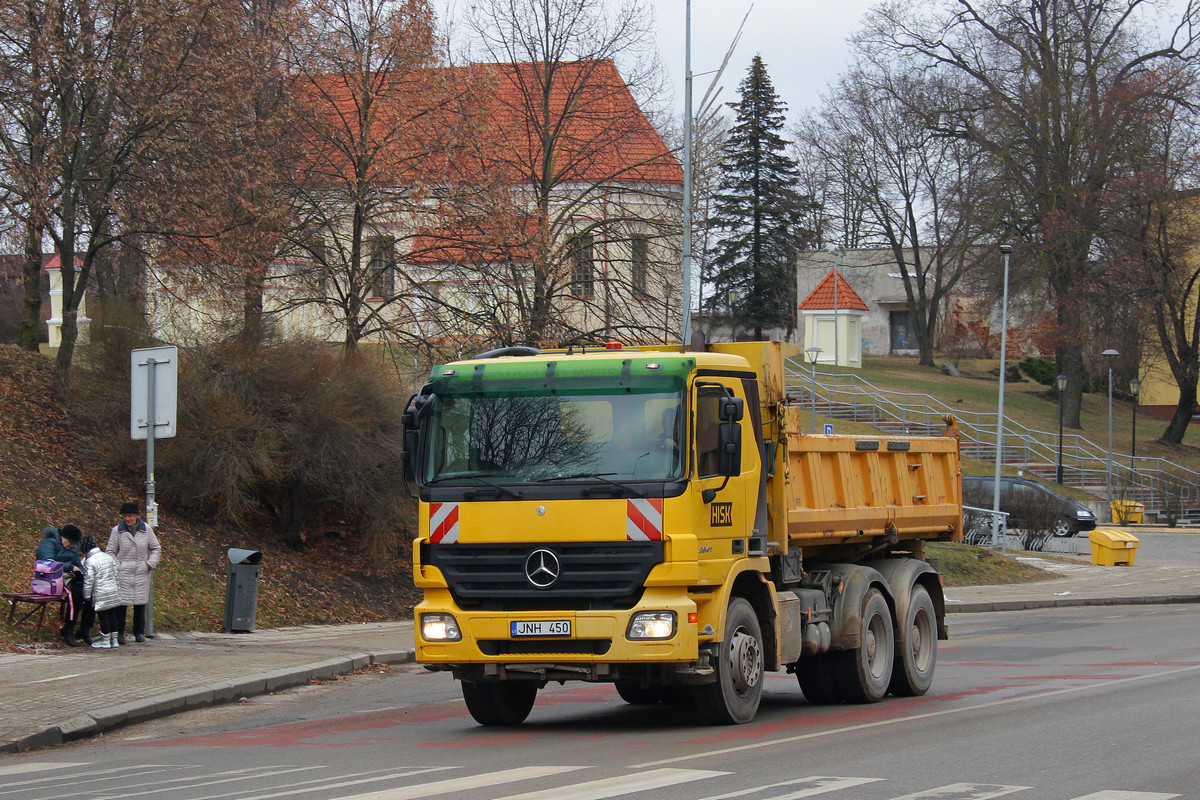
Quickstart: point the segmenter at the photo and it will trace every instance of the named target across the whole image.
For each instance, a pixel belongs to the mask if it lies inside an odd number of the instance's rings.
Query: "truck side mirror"
[[[431,395],[427,393],[428,385],[411,397],[401,418],[403,429],[403,447],[401,455],[402,471],[402,476],[410,495],[416,496],[409,485],[415,481],[417,455],[420,445],[420,426],[422,419],[430,407]]]
[[[719,419],[724,422],[736,422],[742,420],[744,413],[744,402],[743,398],[725,396],[720,399],[718,411]]]
[[[735,421],[727,421],[720,425],[718,437],[718,466],[719,474],[729,477],[739,475],[741,471],[742,433],[740,425]],[[741,399],[736,398],[740,405]]]

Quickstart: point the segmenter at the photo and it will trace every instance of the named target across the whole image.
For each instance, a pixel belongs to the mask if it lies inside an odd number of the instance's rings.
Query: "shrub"
[[[1057,370],[1054,364],[1044,359],[1033,357],[1028,357],[1019,363],[1020,369],[1033,380],[1042,385],[1052,386],[1057,376]]]
[[[402,405],[407,396],[372,358],[346,357],[322,343],[291,341],[250,349],[229,343],[190,353],[182,360],[179,379],[178,434],[157,463],[164,498],[195,512],[209,513],[246,527],[268,521],[292,547],[304,545],[312,525],[330,519],[357,529],[370,549],[380,555],[402,552],[403,541],[396,535],[411,516],[407,497],[401,485]]]

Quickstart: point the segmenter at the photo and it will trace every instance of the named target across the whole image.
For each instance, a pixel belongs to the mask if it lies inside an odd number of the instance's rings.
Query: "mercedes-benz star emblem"
[[[558,558],[552,551],[545,549],[539,549],[532,552],[525,561],[525,573],[528,581],[536,588],[543,589],[551,587],[559,578],[561,571],[561,566]]]

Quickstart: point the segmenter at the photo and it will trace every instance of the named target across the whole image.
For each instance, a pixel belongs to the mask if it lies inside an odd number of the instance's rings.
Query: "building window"
[[[632,237],[630,242],[631,254],[631,278],[632,288],[635,296],[644,297],[649,296],[648,285],[649,250],[649,236],[639,234]]]
[[[364,240],[364,248],[369,258],[366,274],[367,299],[381,300],[392,297],[395,293],[395,240],[389,236]]]
[[[909,311],[891,311],[889,315],[890,321],[890,328],[891,352],[913,351],[918,349],[918,344]]]
[[[573,297],[588,298],[594,297],[594,240],[591,234],[580,234],[572,238],[568,246],[568,255],[571,268],[570,292]]]

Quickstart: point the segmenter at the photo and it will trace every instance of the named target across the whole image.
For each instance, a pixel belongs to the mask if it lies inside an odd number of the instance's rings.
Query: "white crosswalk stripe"
[[[638,792],[646,792],[684,783],[729,775],[734,773],[674,768],[663,768],[640,773],[597,780],[570,786],[507,796],[496,800],[602,800]]]
[[[960,783],[945,786],[896,798],[893,800],[987,800],[1029,789],[1032,787]]]
[[[88,765],[83,763],[67,762],[31,762],[23,764],[14,764],[0,765],[0,776],[4,776],[22,773],[26,773],[50,770],[67,770]]]
[[[855,778],[814,776],[749,788],[698,799],[699,800],[730,800],[765,791],[777,790],[782,787],[791,787],[787,793],[762,798],[759,800],[797,800],[883,780],[875,778]]]
[[[1151,792],[1107,790],[1095,792],[1072,800],[1169,800],[1182,797],[1182,795]]]
[[[586,768],[578,766],[530,766],[526,767],[468,776],[382,790],[337,798],[333,800],[411,800],[444,794],[459,793],[492,786],[560,774]]]

